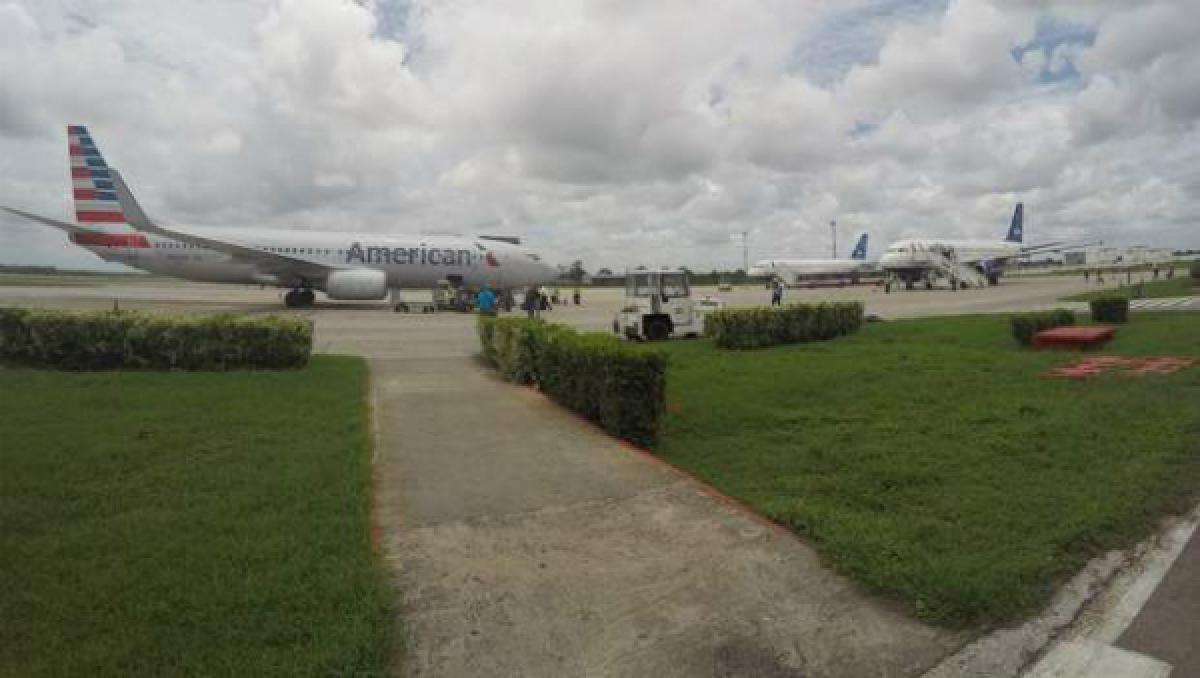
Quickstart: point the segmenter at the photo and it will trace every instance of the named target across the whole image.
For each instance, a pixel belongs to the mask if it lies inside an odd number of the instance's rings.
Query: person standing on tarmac
[[[497,315],[496,304],[497,300],[495,294],[486,283],[477,294],[476,303],[481,315],[493,317]]]
[[[775,280],[773,284],[771,298],[771,306],[781,306],[783,294],[783,283],[779,280]]]
[[[537,317],[541,301],[541,293],[537,286],[533,285],[526,290],[523,302],[523,307],[527,312],[528,319],[533,319]]]

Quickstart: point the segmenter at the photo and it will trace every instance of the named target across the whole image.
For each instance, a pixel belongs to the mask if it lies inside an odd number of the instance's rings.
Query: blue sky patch
[[[910,22],[941,15],[948,5],[948,0],[871,0],[846,10],[833,12],[820,19],[812,31],[802,37],[792,51],[792,70],[800,73],[819,86],[829,87],[843,79],[855,65],[876,63],[879,51],[892,29],[899,23]]]
[[[1060,46],[1090,47],[1095,43],[1096,29],[1086,25],[1063,21],[1052,17],[1044,17],[1038,21],[1034,37],[1028,43],[1013,48],[1011,53],[1015,61],[1022,63],[1030,52],[1040,51],[1045,59],[1045,64],[1035,76],[1038,83],[1043,84],[1069,83],[1080,81],[1081,75],[1069,58],[1057,64],[1052,62],[1051,57]]]

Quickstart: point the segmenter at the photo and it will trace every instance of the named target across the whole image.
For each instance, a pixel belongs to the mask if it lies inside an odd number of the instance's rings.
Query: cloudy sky
[[[1200,27],[1194,0],[1145,1],[963,0],[510,0],[171,0],[0,0],[0,202],[66,218],[70,213],[64,129],[66,122],[88,124],[111,164],[120,167],[149,212],[182,224],[389,232],[518,234],[563,260],[582,258],[588,268],[686,264],[698,269],[741,265],[741,249],[730,234],[749,231],[751,257],[828,254],[831,219],[838,221],[842,256],[862,229],[870,232],[875,255],[889,239],[913,234],[1001,238],[1016,200],[1027,203],[1026,239],[1096,238],[1115,243],[1200,248]],[[46,228],[0,217],[0,263],[101,268],[101,262]]]

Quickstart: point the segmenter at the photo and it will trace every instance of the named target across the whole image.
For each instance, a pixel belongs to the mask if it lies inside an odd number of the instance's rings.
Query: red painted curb
[[[703,495],[727,507],[745,515],[757,523],[779,533],[796,536],[796,533],[784,525],[771,520],[760,514],[740,500],[718,490],[689,472],[659,457],[649,450],[641,447],[627,440],[615,437],[581,414],[561,405],[542,392],[534,385],[525,385],[525,387],[602,435],[613,440],[626,450],[635,454],[643,459],[651,462],[686,481]]]

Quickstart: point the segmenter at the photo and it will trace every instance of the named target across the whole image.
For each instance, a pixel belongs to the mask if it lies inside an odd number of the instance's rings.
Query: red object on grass
[[[1111,326],[1063,326],[1037,332],[1033,337],[1033,346],[1041,348],[1088,348],[1099,346],[1113,337],[1115,333],[1115,328]]]
[[[1170,374],[1192,366],[1199,361],[1193,357],[1160,356],[1138,357],[1112,356],[1101,355],[1084,358],[1072,364],[1055,368],[1046,373],[1047,377],[1078,379],[1086,379],[1097,376],[1106,371],[1110,371],[1123,376],[1144,376],[1150,374]]]

